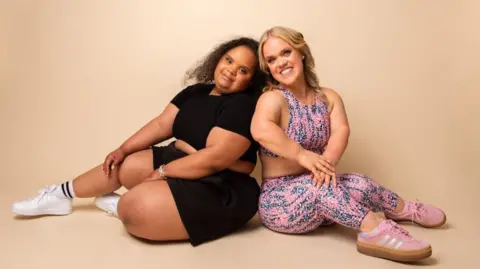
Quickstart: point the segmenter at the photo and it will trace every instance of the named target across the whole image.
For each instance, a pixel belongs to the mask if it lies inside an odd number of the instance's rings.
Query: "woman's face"
[[[229,94],[243,91],[248,87],[256,69],[257,61],[255,53],[246,46],[239,46],[230,50],[222,56],[216,67],[214,75],[214,79],[217,90],[222,94]]]
[[[282,85],[286,87],[292,86],[303,74],[303,67],[302,54],[287,42],[280,38],[271,36],[264,42],[262,50],[264,56],[264,60],[267,64],[268,68],[274,79]]]

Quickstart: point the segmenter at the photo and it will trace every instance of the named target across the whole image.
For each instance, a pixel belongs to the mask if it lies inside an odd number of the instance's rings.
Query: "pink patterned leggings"
[[[323,184],[321,188],[313,186],[311,174],[306,174],[269,179],[265,179],[262,184],[259,202],[259,214],[262,221],[270,230],[286,233],[305,233],[313,230],[322,225],[327,225],[333,222],[358,230],[366,214],[371,210],[375,212],[393,211],[397,207],[398,195],[376,183],[365,175],[350,173],[337,175],[337,187],[335,190],[331,185],[328,189]]]

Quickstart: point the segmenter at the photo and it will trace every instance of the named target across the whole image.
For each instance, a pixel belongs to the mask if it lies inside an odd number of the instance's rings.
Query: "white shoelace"
[[[34,201],[37,203],[37,204],[41,202],[45,196],[46,195],[52,193],[56,188],[56,186],[54,185],[49,185],[51,186],[47,186],[39,190],[37,196],[36,196],[32,198],[27,200]]]

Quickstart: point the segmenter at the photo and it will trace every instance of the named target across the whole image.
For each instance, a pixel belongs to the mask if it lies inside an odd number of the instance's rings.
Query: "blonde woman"
[[[433,206],[414,201],[403,200],[395,193],[379,185],[364,175],[351,173],[345,174],[337,174],[335,168],[346,148],[349,135],[349,126],[344,106],[341,97],[334,90],[320,87],[314,68],[315,64],[309,47],[301,33],[285,27],[275,27],[266,31],[260,39],[259,53],[261,69],[269,74],[269,84],[258,101],[252,123],[252,135],[260,144],[260,158],[263,167],[261,193],[259,201],[259,214],[264,224],[272,230],[284,233],[305,233],[324,225],[338,223],[358,231],[357,250],[368,255],[399,261],[415,261],[431,256],[432,250],[428,243],[414,239],[406,230],[397,225],[395,221],[412,221],[424,227],[435,227],[445,224],[446,217],[443,211]],[[384,212],[388,219],[382,219],[372,212]]]

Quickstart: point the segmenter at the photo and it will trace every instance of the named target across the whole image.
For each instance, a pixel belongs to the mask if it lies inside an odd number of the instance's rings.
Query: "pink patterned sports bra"
[[[285,89],[278,89],[284,96],[288,104],[289,110],[289,121],[285,133],[291,139],[299,143],[303,148],[319,154],[322,154],[330,136],[330,122],[327,104],[322,101],[320,97],[317,94],[313,105],[307,105],[300,103],[296,97],[289,91]],[[279,157],[278,155],[265,148],[260,145],[260,154],[272,157]]]

